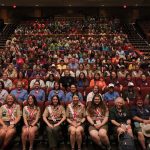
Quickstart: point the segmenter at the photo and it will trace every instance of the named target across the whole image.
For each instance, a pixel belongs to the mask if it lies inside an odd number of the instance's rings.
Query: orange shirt
[[[90,87],[94,87],[96,84],[99,88],[103,88],[107,86],[106,85],[105,81],[100,81],[102,80],[95,81],[93,78],[90,82]]]

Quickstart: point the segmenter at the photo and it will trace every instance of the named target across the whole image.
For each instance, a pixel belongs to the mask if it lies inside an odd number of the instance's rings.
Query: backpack
[[[119,137],[119,150],[136,150],[135,144],[134,143],[134,139],[127,133],[123,133],[125,134],[121,134]]]

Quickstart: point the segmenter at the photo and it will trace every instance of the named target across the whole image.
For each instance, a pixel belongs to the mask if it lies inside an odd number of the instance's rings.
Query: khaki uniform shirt
[[[4,121],[12,121],[16,119],[18,117],[22,115],[22,111],[21,110],[20,105],[16,104],[13,104],[11,108],[8,108],[7,104],[3,105],[0,107],[0,118]]]
[[[23,117],[26,118],[27,121],[30,126],[36,119],[38,114],[38,118],[40,118],[40,108],[36,106],[35,106],[32,108],[28,107],[30,106],[25,106],[23,109]]]
[[[86,114],[84,105],[80,102],[79,102],[77,106],[73,106],[75,105],[72,103],[67,106],[66,114],[67,118],[71,120],[72,121],[76,121],[76,123],[80,123],[82,119],[86,117]]]
[[[44,112],[43,115],[43,116],[48,117],[46,118],[50,121],[56,122],[59,121],[65,116],[66,116],[64,107],[61,105],[59,105],[55,107],[52,105],[50,105],[46,107]]]

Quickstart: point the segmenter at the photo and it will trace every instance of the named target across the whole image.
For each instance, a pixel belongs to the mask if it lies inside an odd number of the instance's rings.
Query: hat
[[[129,82],[128,85],[129,86],[134,86],[134,83],[133,82]]]
[[[115,84],[111,83],[107,86],[110,88],[110,87],[114,87],[114,85]]]
[[[146,137],[150,137],[150,124],[146,124],[140,123],[141,129],[142,127],[142,132]]]
[[[52,64],[51,67],[55,67],[55,64]]]

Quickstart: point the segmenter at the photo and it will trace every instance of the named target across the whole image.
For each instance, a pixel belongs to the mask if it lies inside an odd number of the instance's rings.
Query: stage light
[[[124,4],[123,8],[127,8],[126,4],[125,6]]]

